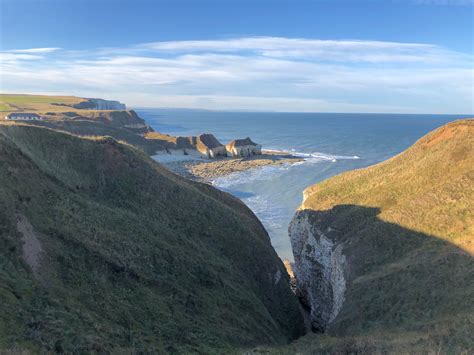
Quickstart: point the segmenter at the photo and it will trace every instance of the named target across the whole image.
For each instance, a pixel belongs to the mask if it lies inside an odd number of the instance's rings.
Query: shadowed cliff
[[[317,184],[304,191],[305,199],[290,225],[290,234],[295,260],[295,274],[298,279],[298,293],[311,309],[313,329],[326,333],[297,341],[292,350],[319,351],[325,346],[327,351],[392,352],[471,352],[474,348],[474,303],[474,265],[472,256],[474,249],[474,120],[460,120],[452,122],[429,133],[404,152],[382,163],[366,168],[344,173]]]
[[[472,318],[474,314],[474,258],[466,251],[441,238],[414,231],[382,220],[378,216],[381,210],[355,205],[338,205],[328,210],[322,211],[302,210],[296,218],[306,218],[310,225],[311,238],[327,238],[334,243],[331,249],[342,248],[341,259],[345,285],[342,306],[331,323],[327,325],[327,317],[319,313],[319,330],[324,329],[328,335],[340,337],[340,347],[350,337],[355,337],[354,343],[362,342],[365,350],[396,350],[398,346],[418,346],[435,351],[438,347],[458,351],[472,349],[474,343]],[[319,296],[317,302],[320,312],[331,310],[334,305],[333,287],[322,275],[324,266],[314,258],[312,284]],[[312,252],[307,252],[303,257],[309,257]],[[399,345],[390,344],[396,339]]]

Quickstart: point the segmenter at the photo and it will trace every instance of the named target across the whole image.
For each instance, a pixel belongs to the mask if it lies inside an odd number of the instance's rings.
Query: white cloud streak
[[[45,48],[38,48],[20,49],[16,49],[7,51],[7,52],[18,53],[38,53],[40,54],[45,53],[49,53],[54,52],[60,50],[60,48],[54,47],[47,47]]]
[[[50,92],[88,96],[113,96],[133,106],[155,106],[218,109],[349,112],[410,112],[469,113],[474,111],[472,107],[474,77],[472,59],[469,55],[455,52],[429,44],[345,40],[337,41],[267,37],[253,37],[222,40],[160,42],[142,44],[126,48],[109,48],[85,51],[70,51],[53,48],[7,51],[0,53],[1,91]]]
[[[283,38],[277,37],[254,37],[248,38],[218,40],[158,42],[145,44],[138,47],[161,52],[183,52],[187,53],[198,52],[227,52],[246,51],[268,57],[285,58],[296,58],[302,60],[326,60],[344,62],[368,62],[372,63],[385,62],[414,62],[427,61],[431,62],[444,61],[450,56],[450,52],[429,44],[347,40],[324,40]]]

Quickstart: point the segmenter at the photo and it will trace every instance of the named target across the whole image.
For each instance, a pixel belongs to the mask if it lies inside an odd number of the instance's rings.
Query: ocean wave
[[[283,164],[276,166],[266,166],[254,168],[244,171],[233,173],[229,175],[217,178],[211,182],[215,186],[222,189],[228,189],[233,186],[240,185],[255,181],[262,181],[274,179],[283,174],[290,169],[306,164],[313,164],[323,162],[336,162],[339,160],[356,160],[361,158],[355,155],[354,156],[334,155],[319,152],[307,153],[299,152],[293,149],[285,150],[268,149],[267,151],[278,153],[290,153],[294,156],[303,158],[304,160],[296,162]]]
[[[356,160],[361,159],[359,156],[355,155],[352,156],[328,154],[320,152],[311,152],[313,153],[300,152],[294,149],[283,150],[279,149],[266,149],[266,151],[274,153],[291,154],[294,156],[303,158],[306,160],[312,159],[313,160],[317,160],[332,161],[334,162],[338,160]]]
[[[263,181],[273,179],[280,174],[283,173],[296,164],[287,163],[279,166],[266,166],[254,168],[248,170],[237,172],[221,177],[219,177],[211,181],[212,185],[222,189],[228,189],[232,186],[244,184],[253,181]]]
[[[292,152],[290,153],[295,156],[304,158],[306,160],[315,160],[320,161],[320,160],[336,162],[338,160],[357,160],[361,158],[357,155],[351,156],[339,155],[335,155],[318,152],[307,153],[299,152],[293,149],[292,149],[288,152]]]

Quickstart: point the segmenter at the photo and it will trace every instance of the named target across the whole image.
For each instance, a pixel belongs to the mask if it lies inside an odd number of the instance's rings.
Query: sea
[[[197,135],[203,133],[213,133],[224,145],[232,139],[250,137],[254,141],[263,145],[263,149],[287,151],[304,158],[303,162],[282,166],[269,166],[237,173],[214,180],[213,185],[240,198],[256,215],[262,222],[269,234],[273,246],[282,259],[293,260],[288,231],[289,224],[303,198],[303,192],[307,187],[345,171],[366,167],[387,159],[403,151],[428,132],[448,122],[469,116],[463,115],[376,114],[243,112],[237,111],[233,112],[175,109],[136,109],[137,113],[143,118],[157,131],[173,135]]]

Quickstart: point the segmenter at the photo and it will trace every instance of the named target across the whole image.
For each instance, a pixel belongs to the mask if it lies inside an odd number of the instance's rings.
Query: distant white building
[[[14,112],[16,113],[11,113],[6,116],[5,119],[8,120],[42,120],[43,118],[39,115],[35,113],[20,113]]]
[[[229,156],[236,157],[246,157],[254,155],[258,155],[262,154],[262,145],[255,143],[248,137],[247,138],[234,140],[227,144],[226,149]]]

